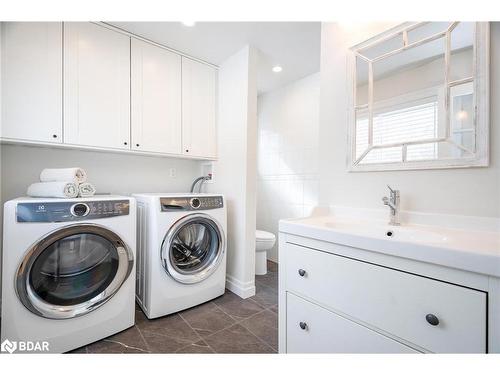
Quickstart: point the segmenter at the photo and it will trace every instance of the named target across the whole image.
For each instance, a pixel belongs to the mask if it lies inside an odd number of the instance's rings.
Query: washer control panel
[[[216,209],[224,207],[223,196],[189,196],[187,197],[168,197],[160,198],[161,212],[186,211],[207,210]]]
[[[119,216],[128,215],[130,206],[129,200],[98,200],[100,201],[68,202],[61,201],[57,202],[18,203],[16,209],[17,222],[67,222],[105,218]]]

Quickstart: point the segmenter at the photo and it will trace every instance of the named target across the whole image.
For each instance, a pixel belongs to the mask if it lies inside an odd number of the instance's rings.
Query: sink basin
[[[436,232],[430,228],[414,226],[393,226],[385,225],[379,222],[347,221],[333,220],[335,221],[325,221],[324,225],[329,228],[340,231],[350,233],[371,237],[389,239],[396,241],[422,242],[433,243],[445,243],[450,239],[447,235]]]
[[[449,237],[445,235],[438,233],[433,232],[429,230],[424,230],[411,228],[401,227],[395,227],[393,228],[386,228],[385,235],[387,237],[395,240],[416,242],[439,243],[445,243],[449,241]]]

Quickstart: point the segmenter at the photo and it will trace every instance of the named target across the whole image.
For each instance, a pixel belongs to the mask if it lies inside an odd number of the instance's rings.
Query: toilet
[[[256,230],[256,247],[255,270],[255,275],[265,275],[267,272],[267,251],[271,249],[274,246],[276,239],[275,235],[272,233],[260,230]]]

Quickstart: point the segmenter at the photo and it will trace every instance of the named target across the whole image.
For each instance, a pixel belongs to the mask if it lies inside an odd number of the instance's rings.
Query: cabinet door
[[[36,22],[2,22],[1,27],[1,75],[2,81],[1,138],[58,143],[62,142],[62,23]]]
[[[182,57],[182,126],[183,154],[201,157],[215,158],[216,154],[216,82],[217,74],[215,69],[207,65]]]
[[[121,149],[130,149],[130,37],[91,23],[64,23],[64,142],[70,144]]]
[[[131,40],[131,103],[132,149],[136,150],[165,153],[181,154],[181,57],[164,49],[136,39]]]

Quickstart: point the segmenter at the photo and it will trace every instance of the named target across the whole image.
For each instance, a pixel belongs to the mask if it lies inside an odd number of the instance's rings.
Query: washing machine
[[[173,313],[205,302],[224,294],[226,274],[226,210],[224,196],[215,194],[136,194],[138,222],[137,235],[137,254],[136,299],[146,315],[150,319]]]
[[[66,352],[106,337],[128,328],[134,324],[136,219],[136,204],[134,198],[108,195],[74,199],[20,198],[6,202],[4,206],[1,341],[8,344],[9,349],[44,351],[55,353]]]

